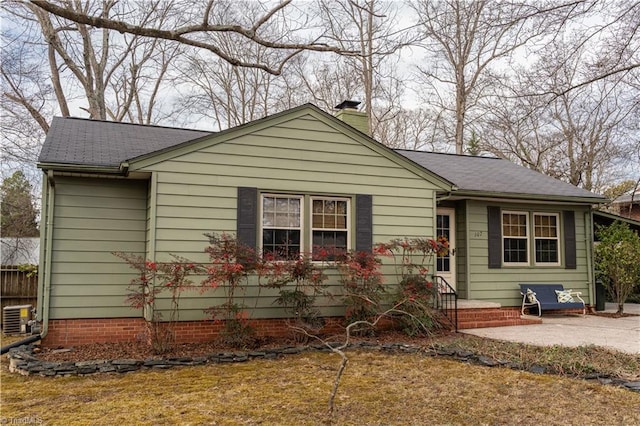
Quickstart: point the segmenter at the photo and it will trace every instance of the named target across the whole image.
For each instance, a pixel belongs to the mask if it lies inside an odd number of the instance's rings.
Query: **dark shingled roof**
[[[462,191],[473,191],[493,193],[525,194],[532,195],[566,197],[593,198],[605,201],[602,196],[561,181],[503,159],[496,158],[471,156],[404,150],[395,151],[425,168],[455,184]]]
[[[55,117],[44,143],[39,159],[40,163],[77,165],[88,166],[118,167],[122,162],[147,154],[159,151],[206,136],[214,135],[213,132],[75,118],[65,118]],[[463,192],[496,193],[594,199],[594,203],[604,201],[603,197],[502,159],[404,150],[394,150],[398,153],[435,174],[453,183]]]
[[[42,163],[52,163],[115,167],[119,166],[121,162],[143,155],[167,148],[201,137],[214,134],[211,132],[165,127],[75,118],[67,118],[55,117],[43,145],[38,161]]]

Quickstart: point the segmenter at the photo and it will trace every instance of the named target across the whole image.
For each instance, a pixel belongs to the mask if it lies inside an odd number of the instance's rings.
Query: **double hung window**
[[[527,213],[521,212],[513,212],[505,211],[502,215],[503,243],[503,260],[505,264],[528,264],[528,247],[529,243],[528,224],[528,217]]]
[[[349,200],[345,199],[321,197],[311,197],[312,211],[311,229],[312,239],[312,251],[314,260],[321,260],[323,256],[319,253],[323,250],[329,251],[329,256],[338,251],[346,251],[349,245],[348,240],[349,234],[348,230],[349,216]]]
[[[277,195],[262,195],[262,250],[264,254],[268,254],[272,256],[276,259],[292,259],[298,257],[301,251],[302,235],[302,214],[303,198],[299,196]]]
[[[530,236],[533,235],[533,245],[534,261],[536,265],[556,265],[560,264],[559,255],[559,215],[555,213],[532,213],[533,227],[529,226],[530,212],[502,211],[503,264],[507,265],[529,265]]]
[[[534,213],[534,229],[535,251],[535,260],[536,264],[559,264],[559,237],[558,226],[559,218],[558,214]]]
[[[292,259],[298,257],[304,252],[311,253],[314,260],[320,260],[323,250],[331,254],[336,250],[348,250],[350,246],[350,198],[277,194],[262,194],[261,199],[262,253],[270,255],[277,259]],[[309,214],[305,215],[307,209]]]

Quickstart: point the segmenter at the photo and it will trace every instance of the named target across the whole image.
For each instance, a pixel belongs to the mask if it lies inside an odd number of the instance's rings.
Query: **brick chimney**
[[[357,110],[358,105],[362,102],[346,100],[334,107],[337,111],[335,115],[336,117],[363,133],[369,135],[368,117],[367,113]]]

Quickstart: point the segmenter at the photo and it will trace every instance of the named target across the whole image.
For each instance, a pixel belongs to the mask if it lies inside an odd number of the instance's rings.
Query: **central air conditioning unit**
[[[32,318],[32,305],[21,305],[17,306],[8,306],[3,308],[3,332],[6,334],[25,334],[31,332],[29,323]]]

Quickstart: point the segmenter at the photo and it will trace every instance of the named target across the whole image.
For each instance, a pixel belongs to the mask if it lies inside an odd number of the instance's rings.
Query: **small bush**
[[[595,248],[596,267],[599,271],[598,275],[607,289],[610,297],[618,306],[618,314],[623,314],[623,306],[629,297],[640,284],[640,237],[629,228],[627,224],[617,221],[607,227],[599,227],[596,232],[599,242]]]

